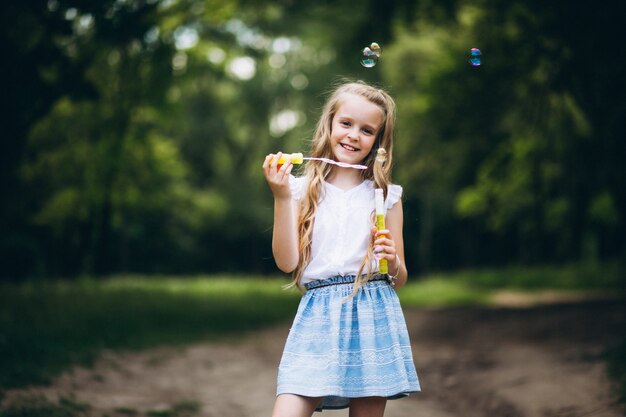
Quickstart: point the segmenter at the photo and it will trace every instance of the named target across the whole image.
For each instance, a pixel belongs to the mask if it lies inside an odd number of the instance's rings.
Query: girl
[[[361,82],[342,84],[333,92],[325,106],[313,138],[311,156],[329,158],[345,163],[367,165],[366,171],[312,161],[308,163],[302,177],[291,176],[292,165],[289,156],[281,166],[277,163],[283,153],[267,155],[263,165],[264,174],[274,196],[274,222],[272,248],[277,266],[284,272],[293,272],[293,284],[305,290],[285,346],[278,373],[277,396],[272,417],[309,417],[316,411],[350,407],[350,417],[383,416],[387,399],[396,399],[420,390],[403,313],[394,289],[403,286],[407,281],[402,234],[403,216],[401,201],[402,187],[390,183],[395,105],[388,93]],[[384,189],[387,229],[378,231],[373,225],[375,188]],[[389,275],[383,275],[378,272],[379,259],[387,259]],[[387,151],[386,163],[377,162],[376,157],[379,147]]]

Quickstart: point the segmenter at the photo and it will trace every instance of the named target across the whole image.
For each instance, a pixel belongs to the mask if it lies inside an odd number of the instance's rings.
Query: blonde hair
[[[393,137],[395,118],[395,103],[388,93],[381,89],[367,84],[361,81],[343,83],[335,88],[326,102],[312,139],[310,154],[313,157],[334,158],[331,147],[330,139],[333,119],[341,104],[346,94],[351,94],[361,96],[379,107],[383,114],[383,121],[378,131],[374,146],[362,163],[369,168],[360,172],[364,180],[372,180],[377,188],[382,188],[386,198],[388,186],[391,181],[391,169],[393,158]],[[293,280],[289,286],[298,286],[304,270],[310,261],[314,220],[317,207],[321,197],[322,183],[329,175],[332,167],[328,164],[307,164],[302,175],[308,179],[306,192],[300,202],[298,221],[299,251],[300,255],[298,264],[293,273]],[[373,239],[370,239],[369,248],[361,264],[356,277],[353,295],[372,277],[371,264]],[[377,148],[384,148],[388,154],[384,164],[376,162]],[[363,274],[364,269],[367,273]]]

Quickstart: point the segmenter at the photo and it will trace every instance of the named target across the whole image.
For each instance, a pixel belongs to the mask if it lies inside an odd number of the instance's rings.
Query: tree
[[[624,243],[616,238],[615,231],[624,229],[620,203],[625,193],[613,185],[623,181],[623,142],[615,140],[624,129],[617,113],[623,110],[623,89],[608,93],[615,74],[624,70],[625,60],[608,56],[595,66],[594,42],[598,37],[619,43],[616,29],[624,19],[620,4],[613,2],[608,9],[595,10],[559,3],[486,1],[472,4],[459,4],[454,21],[434,26],[429,21],[417,20],[413,27],[399,30],[398,42],[387,50],[387,79],[404,87],[399,96],[402,119],[411,121],[400,139],[406,159],[401,159],[403,180],[417,185],[414,197],[419,203],[421,219],[418,235],[423,267],[428,267],[427,258],[442,266],[457,261],[466,265],[515,262],[530,263],[576,260],[583,256],[590,239],[597,242],[596,254],[602,258],[617,256],[624,251]],[[484,51],[484,64],[478,68],[460,64],[468,58],[469,48],[479,46]],[[602,214],[590,214],[590,206],[601,207]],[[605,148],[612,148],[616,154],[608,155]]]

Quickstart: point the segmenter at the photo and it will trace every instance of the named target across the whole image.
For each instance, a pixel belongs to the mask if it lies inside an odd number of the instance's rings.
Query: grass
[[[415,282],[411,282],[397,292],[404,307],[428,307],[451,306],[474,305],[483,305],[488,303],[490,294],[490,290],[475,288],[460,280],[456,280],[448,279],[443,276],[432,276]]]
[[[578,263],[560,266],[512,267],[493,269],[480,269],[461,271],[450,274],[446,274],[446,278],[459,281],[474,288],[491,289],[541,290],[546,289],[571,290],[584,290],[588,291],[601,290],[626,290],[626,264],[613,262],[611,263]]]
[[[56,403],[49,400],[42,395],[26,395],[15,400],[8,406],[0,411],[0,417],[82,417],[87,416],[90,409],[89,405],[77,402],[73,399],[61,397]]]
[[[160,345],[182,345],[197,341],[227,337],[293,318],[300,295],[298,291],[281,289],[288,279],[232,276],[163,277],[118,276],[102,280],[86,279],[72,281],[28,282],[17,284],[0,284],[0,402],[3,390],[35,384],[44,384],[73,364],[90,364],[103,350],[142,349]],[[474,305],[487,305],[499,290],[534,291],[549,289],[592,292],[606,290],[623,293],[626,280],[623,268],[616,264],[604,265],[575,265],[562,267],[512,268],[462,271],[445,274],[434,274],[421,278],[414,278],[398,292],[404,307],[419,307]],[[626,342],[618,351],[606,353],[614,377],[626,386]],[[42,410],[56,408],[59,416],[79,415],[85,411],[69,403],[56,405],[39,402],[33,403]],[[174,415],[195,412],[188,408],[153,411]],[[0,412],[0,417],[21,416],[19,408]]]
[[[496,294],[504,290],[530,293],[551,290],[567,293],[576,292],[590,295],[609,292],[616,295],[626,294],[626,267],[622,264],[616,262],[601,264],[574,264],[562,266],[519,267],[466,270],[448,273],[435,273],[416,279],[410,280],[406,287],[399,291],[399,296],[404,306],[423,307],[473,305],[489,305]]]
[[[88,279],[79,281],[31,282],[14,285],[0,284],[0,390],[32,384],[45,384],[55,375],[75,363],[89,364],[103,349],[140,349],[162,344],[177,345],[236,334],[283,320],[294,314],[299,298],[299,292],[282,290],[285,279],[257,279],[232,276],[228,277],[201,277],[184,279],[141,277],[117,277],[100,281]]]
[[[64,397],[59,398],[56,402],[52,401],[40,394],[31,394],[15,398],[10,404],[0,410],[0,417],[86,417],[90,414],[91,408],[88,404],[78,402],[73,399]],[[136,410],[127,408],[119,408],[114,411],[115,416],[170,417],[193,417],[199,414],[201,410],[201,405],[199,401],[188,401],[175,402],[171,407],[154,410],[150,410],[145,413],[141,413]]]

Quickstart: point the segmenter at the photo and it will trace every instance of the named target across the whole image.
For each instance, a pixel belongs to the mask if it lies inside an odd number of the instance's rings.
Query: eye
[[[345,120],[341,121],[340,120],[340,124],[347,127],[350,126],[350,122]]]
[[[369,135],[373,135],[374,133],[373,129],[365,128],[363,129],[362,129],[365,134]]]

